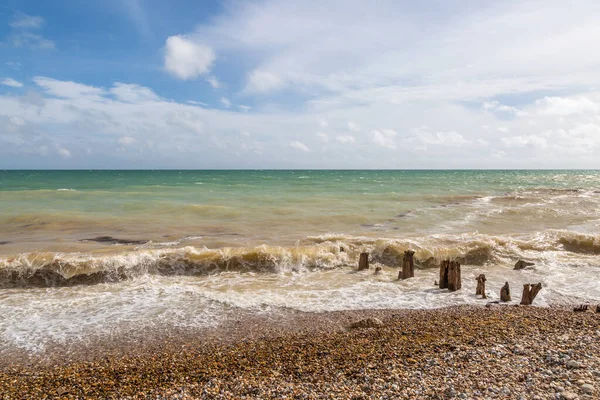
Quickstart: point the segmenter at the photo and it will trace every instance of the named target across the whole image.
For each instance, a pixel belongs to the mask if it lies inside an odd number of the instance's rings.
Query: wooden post
[[[542,287],[542,283],[537,283],[539,284],[524,284],[522,299],[520,304],[523,305],[530,305],[532,304],[534,299]]]
[[[413,258],[415,252],[407,249],[404,253],[402,264],[402,269],[399,273],[399,279],[406,279],[414,277],[414,262]]]
[[[358,269],[359,271],[367,269],[369,269],[369,259],[368,261],[369,256],[368,253],[360,253],[359,260],[359,264]]]
[[[448,288],[448,272],[450,261],[451,260],[442,260],[440,264],[439,288],[442,289]]]
[[[500,294],[500,298],[502,302],[507,302],[511,301],[511,298],[509,284],[508,282],[505,282],[505,284],[501,289]]]
[[[477,282],[476,295],[481,295],[482,299],[486,299],[485,286],[486,278],[484,274],[481,274],[476,278]]]
[[[450,261],[448,269],[448,287],[449,291],[456,291],[461,289],[461,267],[459,262],[455,261]]]
[[[597,305],[596,309],[596,313],[600,313],[600,305]]]

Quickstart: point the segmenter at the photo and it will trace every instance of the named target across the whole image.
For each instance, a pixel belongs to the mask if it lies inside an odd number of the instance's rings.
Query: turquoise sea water
[[[600,301],[600,286],[588,284],[600,275],[600,171],[252,171],[0,171],[0,316],[0,351],[15,346],[34,350],[43,348],[46,340],[63,341],[125,326],[159,324],[196,327],[217,324],[225,310],[239,309],[269,312],[283,307],[309,311],[368,308],[422,308],[482,302],[474,296],[475,276],[486,273],[490,299],[498,298],[499,289],[507,280],[518,289],[522,283],[542,281],[544,288],[536,301],[541,305]],[[440,259],[455,258],[463,264],[463,290],[451,294],[432,289]],[[397,282],[398,266],[405,249],[415,250],[416,278]],[[367,251],[374,266],[382,266],[383,273],[355,272],[358,254]],[[536,264],[525,271],[512,271],[517,259],[530,260]]]
[[[77,240],[103,235],[158,242],[167,242],[191,236],[204,236],[204,241],[211,246],[271,244],[290,244],[306,236],[330,233],[369,234],[379,225],[380,230],[400,230],[404,233],[434,232],[441,219],[461,217],[450,212],[425,215],[395,224],[388,223],[397,216],[427,208],[453,206],[487,196],[517,195],[527,190],[591,190],[600,186],[600,172],[596,171],[0,171],[0,223],[3,227],[0,241],[12,242],[0,248],[0,254],[17,251],[97,250],[98,246],[77,246]],[[565,228],[564,224],[579,223],[582,218],[554,221],[553,212],[548,212],[539,220],[528,218],[527,224],[512,229],[507,223],[518,224],[522,221],[487,219],[464,229],[497,233],[516,232],[546,227]]]

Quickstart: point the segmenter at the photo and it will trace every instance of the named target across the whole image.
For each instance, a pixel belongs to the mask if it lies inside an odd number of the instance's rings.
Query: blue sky
[[[577,0],[565,5],[564,1],[387,1],[331,0],[302,2],[286,0],[243,1],[71,0],[44,1],[6,0],[0,8],[0,168],[600,168],[600,42],[600,2]]]

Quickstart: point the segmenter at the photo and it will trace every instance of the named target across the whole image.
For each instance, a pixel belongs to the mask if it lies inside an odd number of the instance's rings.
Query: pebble
[[[566,367],[570,369],[577,369],[582,368],[582,364],[574,360],[570,360],[566,362]]]
[[[73,361],[8,365],[0,358],[0,398],[55,398],[61,394],[68,398],[179,399],[266,399],[270,398],[411,399],[453,398],[468,399],[566,399],[592,399],[600,382],[600,351],[595,334],[600,328],[600,319],[591,313],[574,313],[570,310],[529,307],[455,307],[435,310],[396,310],[311,314],[303,326],[293,318],[288,330],[280,330],[273,321],[273,334],[266,330],[259,335],[224,343],[202,343],[199,334],[190,335],[183,343],[171,338],[143,351],[132,348],[118,356],[92,358],[84,351]],[[369,320],[364,329],[347,330],[349,322]],[[260,324],[242,322],[235,327],[240,331]],[[314,327],[320,324],[330,327],[319,331]],[[230,333],[222,330],[223,337]]]
[[[561,400],[575,400],[579,398],[580,397],[576,394],[572,392],[564,392],[559,395],[561,396],[557,397]]]
[[[583,384],[581,387],[581,391],[586,394],[593,394],[594,391],[594,387],[590,384]]]

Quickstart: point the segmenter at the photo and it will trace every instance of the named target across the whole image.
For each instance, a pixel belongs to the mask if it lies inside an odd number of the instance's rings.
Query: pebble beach
[[[97,338],[94,342],[70,346],[58,346],[41,355],[6,354],[0,362],[0,399],[268,399],[272,398],[317,399],[600,399],[600,314],[592,312],[575,312],[570,308],[556,308],[491,305],[452,307],[430,310],[374,310],[307,313],[292,311],[260,315],[238,315],[216,328],[199,331],[172,331],[140,332],[124,337]]]

